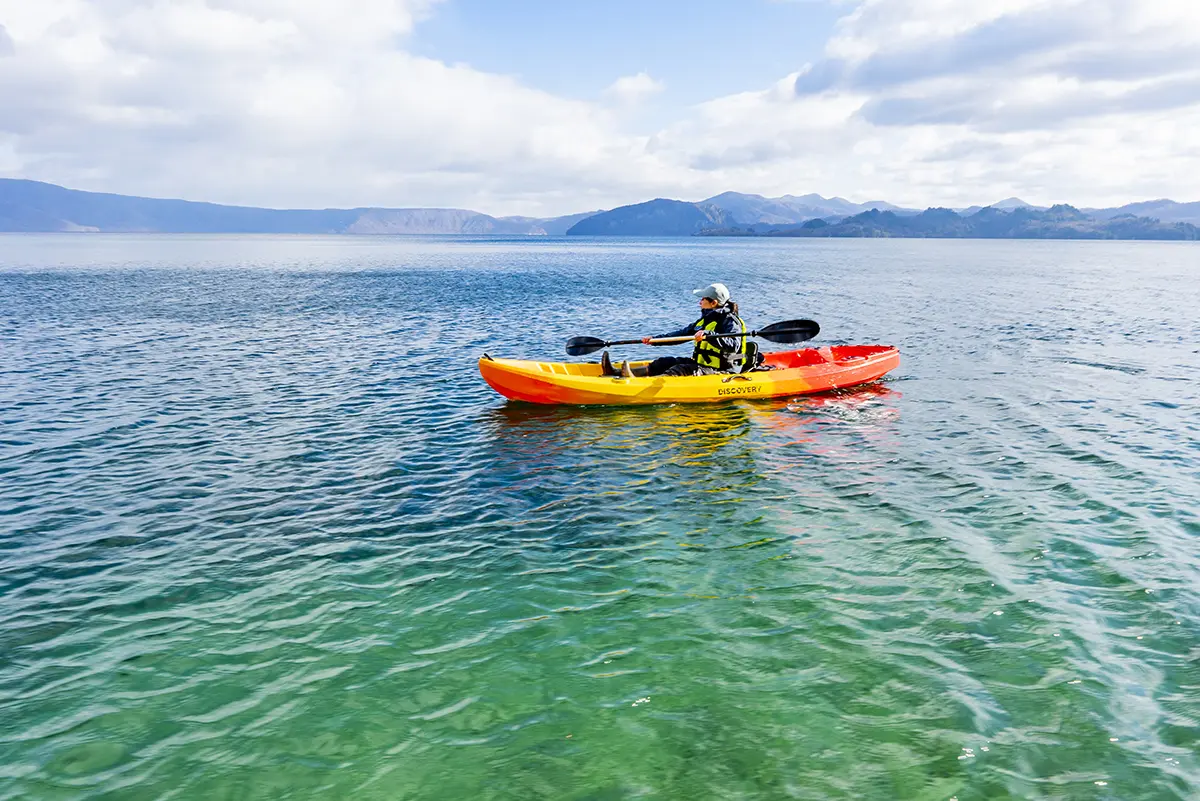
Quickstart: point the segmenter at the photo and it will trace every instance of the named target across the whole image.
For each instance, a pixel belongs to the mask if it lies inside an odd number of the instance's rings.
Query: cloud
[[[869,0],[845,19],[825,58],[807,67],[797,78],[795,90],[801,96],[833,91],[866,93],[872,96],[863,113],[878,125],[972,124],[1009,128],[1025,125],[1037,129],[1087,115],[1102,116],[1145,108],[1144,97],[1152,94],[1151,108],[1188,105],[1187,90],[1200,70],[1200,5],[1146,4],[1129,0],[1044,0],[1009,0],[985,4],[950,3],[946,0]]]
[[[650,158],[639,161],[637,139],[621,133],[604,107],[558,97],[523,86],[514,79],[416,56],[401,47],[421,16],[434,10],[430,3],[407,0],[362,0],[351,15],[322,0],[178,0],[169,4],[137,0],[0,0],[0,15],[15,43],[15,58],[0,73],[0,139],[13,136],[21,174],[84,188],[281,206],[371,204],[404,205],[473,205],[508,212],[506,194],[574,185],[585,208],[616,183],[623,197],[647,190],[660,171]]]
[[[664,84],[654,79],[644,72],[640,72],[636,75],[621,77],[606,89],[604,95],[624,105],[634,105],[664,90]]]
[[[625,109],[670,92],[646,73],[619,78],[597,103],[558,97],[508,77],[414,55],[421,19],[438,12],[437,0],[359,0],[352,15],[323,0],[0,0],[0,173],[90,189],[274,206],[390,205],[458,206],[496,213],[559,214],[664,196],[696,199],[731,189],[771,195],[813,192],[915,205],[968,205],[1016,194],[1031,202],[1105,205],[1148,196],[1193,200],[1200,158],[1192,133],[1200,122],[1200,4],[1130,0],[866,0],[849,4],[821,56],[768,86],[712,99],[676,113],[668,103],[655,109],[656,129]]]
[[[893,163],[867,162],[845,168],[858,174],[857,186],[872,182],[891,197],[904,197],[901,181],[887,187],[888,176],[906,176],[911,198],[924,203],[1004,194],[1004,187],[1042,199],[1104,204],[1143,192],[1192,198],[1196,191],[1182,176],[1200,169],[1187,133],[1200,108],[1200,4],[1133,2],[1129,0],[1000,0],[982,5],[938,0],[866,0],[841,21],[822,58],[800,69],[792,87],[797,102],[825,106],[857,99],[861,106],[843,128],[845,146],[831,155],[838,160],[849,148],[870,149],[883,144]],[[782,140],[795,134],[778,120],[787,116],[782,102],[774,111],[763,107],[761,119],[746,119],[747,130],[771,131]],[[1184,170],[1171,179],[1172,167]]]
[[[1067,14],[1063,8],[1048,7],[1019,15],[1002,16],[951,36],[915,40],[906,45],[880,50],[860,62],[852,74],[853,84],[861,88],[884,89],[923,79],[969,74],[999,68],[1019,67],[1062,46],[1064,41],[1085,39],[1096,32],[1093,18]]]
[[[863,106],[862,116],[873,124],[889,126],[936,125],[968,125],[980,131],[1012,130],[1021,131],[1045,130],[1068,127],[1087,117],[1111,117],[1195,106],[1200,96],[1200,74],[1186,77],[1145,82],[1135,86],[1079,86],[1074,80],[1026,79],[1009,85],[982,88],[964,83],[955,90],[944,90],[932,97],[894,97],[873,99]]]

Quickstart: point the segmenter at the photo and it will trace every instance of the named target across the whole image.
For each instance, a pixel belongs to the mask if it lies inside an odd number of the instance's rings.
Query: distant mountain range
[[[1012,197],[988,207],[971,207],[961,210],[931,208],[924,211],[906,209],[882,202],[855,204],[840,198],[827,199],[817,195],[771,198],[729,192],[695,203],[661,199],[618,208],[590,216],[567,230],[568,235],[674,236],[692,234],[714,236],[869,237],[1161,239],[1200,240],[1200,204],[1160,200],[1111,209],[1080,210],[1068,205],[1038,208]]]
[[[778,226],[759,224],[708,229],[700,233],[707,236],[842,237],[974,238],[1035,239],[1117,239],[1200,240],[1200,227],[1184,222],[1162,222],[1153,218],[1122,214],[1103,219],[1085,214],[1069,205],[1058,205],[1042,210],[1021,206],[1009,209],[986,207],[967,215],[943,208],[931,208],[917,214],[902,215],[891,211],[871,210],[833,222],[817,218],[798,225]]]
[[[55,232],[274,233],[323,234],[452,234],[650,236],[726,235],[741,236],[910,236],[939,237],[1142,238],[1194,239],[1200,219],[1200,202],[1147,201],[1114,208],[1035,207],[1015,197],[985,207],[921,210],[900,207],[883,201],[860,203],[813,194],[772,198],[729,191],[695,203],[662,198],[609,210],[546,218],[512,216],[496,217],[470,210],[426,208],[372,208],[304,210],[280,210],[85,192],[30,180],[0,179],[0,231]]]
[[[85,192],[28,180],[0,179],[0,231],[54,232],[286,233],[309,234],[482,234],[561,235],[574,224],[595,212],[551,218],[495,217],[473,211],[457,209],[403,209],[371,208],[308,210],[279,210]]]

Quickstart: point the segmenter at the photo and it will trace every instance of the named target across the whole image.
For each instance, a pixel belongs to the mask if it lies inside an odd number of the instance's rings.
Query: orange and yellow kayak
[[[746,373],[697,376],[621,377],[602,375],[600,363],[543,362],[494,358],[486,355],[479,360],[479,369],[485,381],[499,393],[509,399],[543,404],[602,405],[715,402],[737,399],[772,398],[817,393],[875,381],[899,365],[899,352],[895,347],[883,345],[851,345],[765,353],[765,363],[776,369]],[[630,362],[635,368],[647,362]]]

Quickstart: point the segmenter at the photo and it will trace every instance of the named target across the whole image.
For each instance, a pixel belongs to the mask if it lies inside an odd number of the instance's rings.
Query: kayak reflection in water
[[[694,290],[694,294],[700,295],[701,317],[686,327],[654,337],[648,336],[642,338],[643,344],[652,344],[652,339],[692,336],[696,343],[691,357],[659,357],[644,367],[631,368],[626,361],[619,372],[613,368],[606,352],[601,356],[605,375],[646,376],[688,376],[740,372],[748,356],[748,337],[722,337],[721,334],[745,334],[747,329],[739,315],[737,303],[731,300],[730,292],[724,284],[714,283],[702,289]]]

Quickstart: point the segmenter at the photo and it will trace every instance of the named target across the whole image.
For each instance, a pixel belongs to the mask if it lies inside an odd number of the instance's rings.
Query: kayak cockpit
[[[597,362],[584,362],[580,363],[570,362],[542,362],[529,362],[530,367],[542,372],[554,375],[586,377],[599,377],[603,375],[601,365]]]

